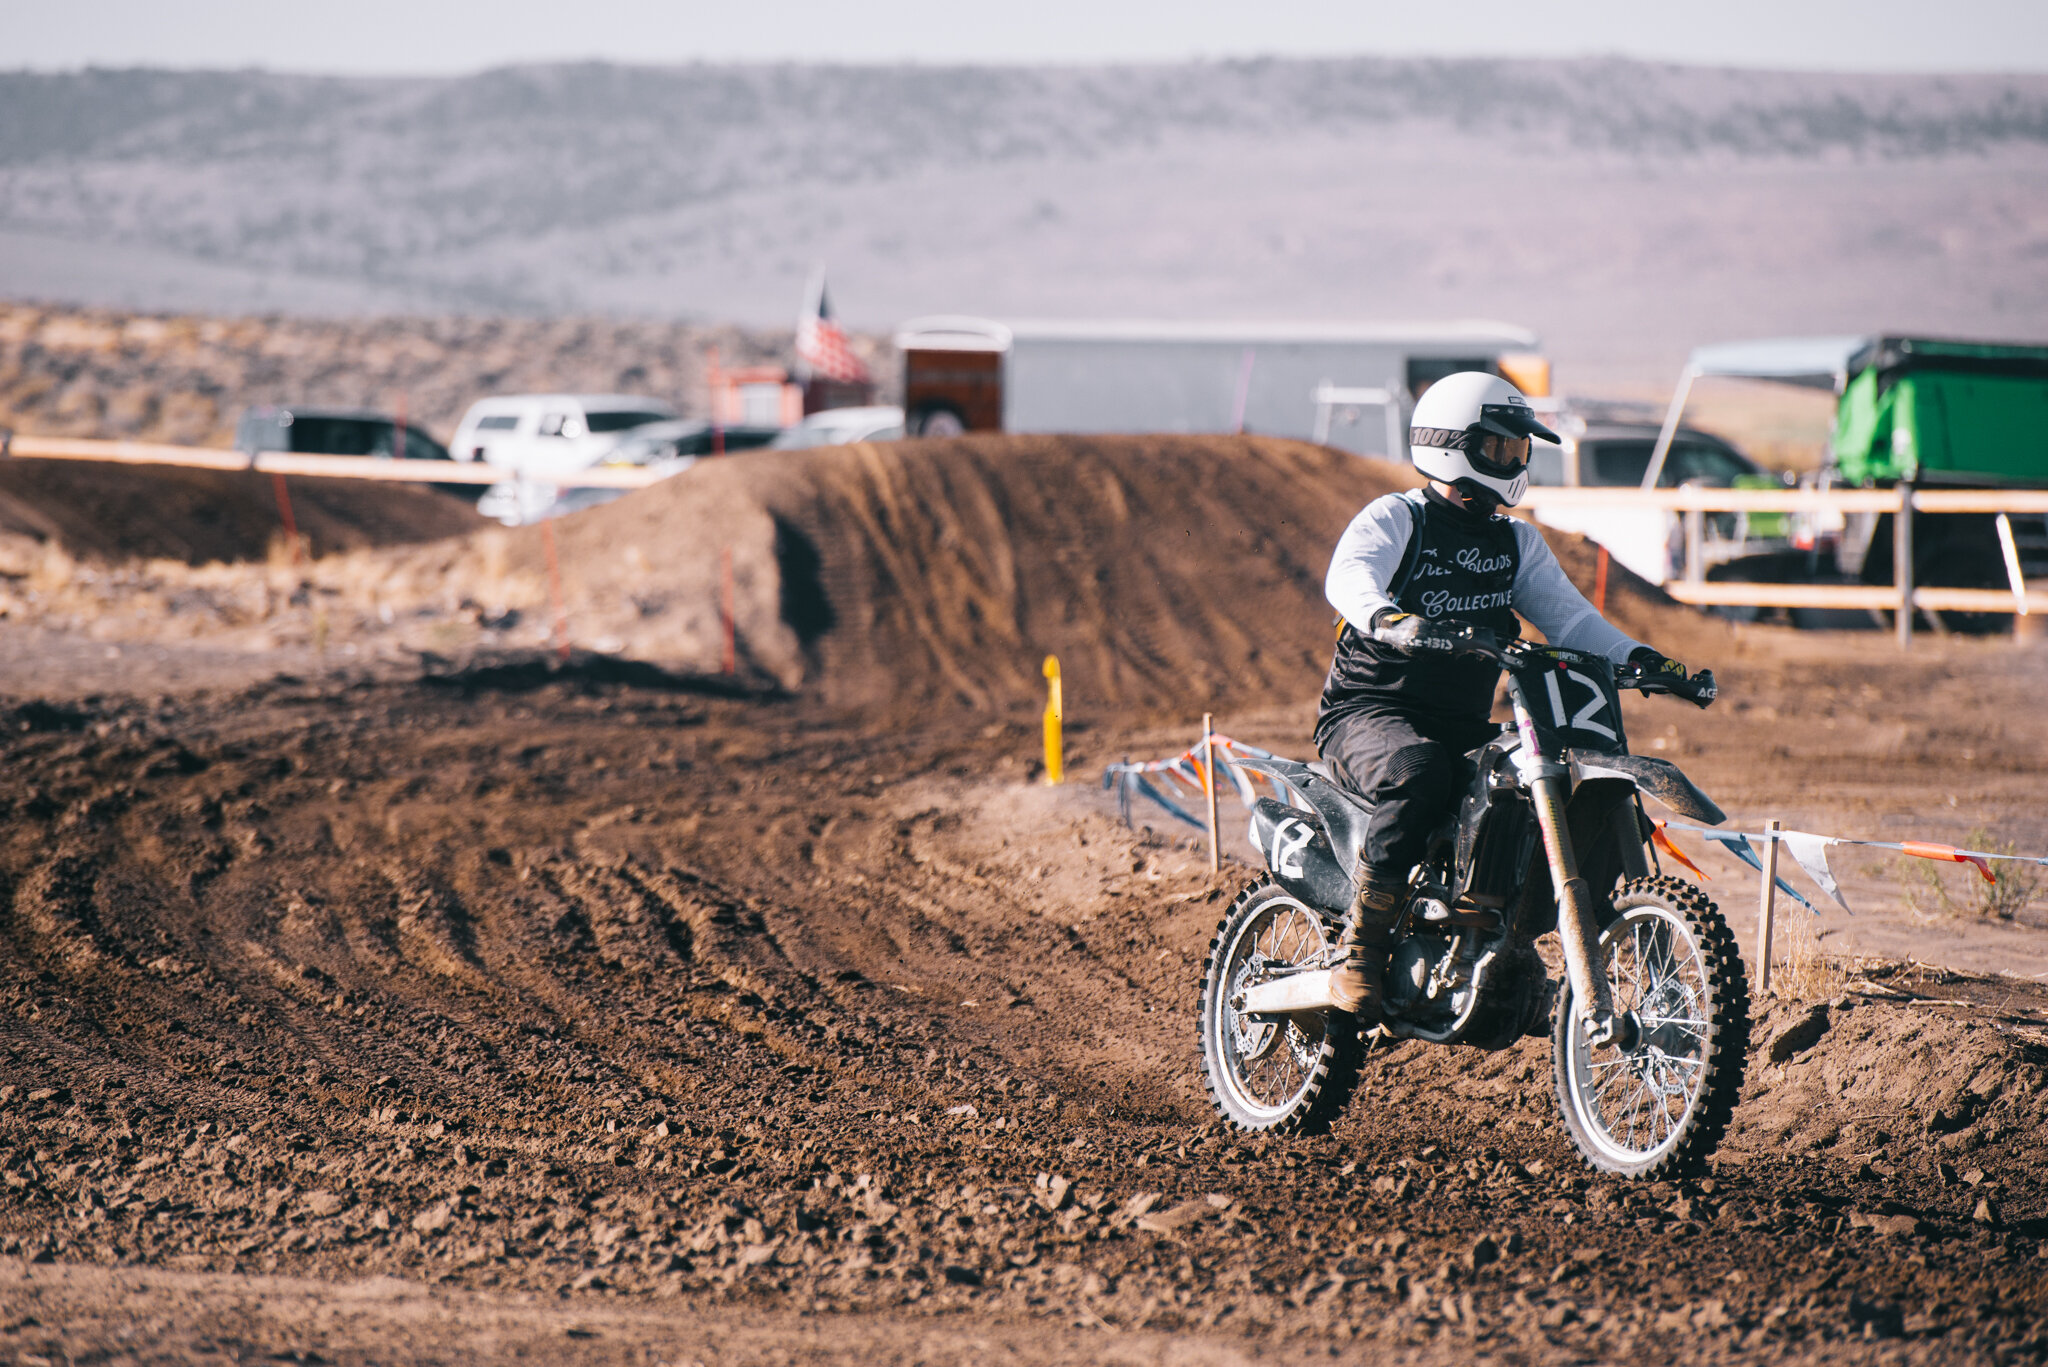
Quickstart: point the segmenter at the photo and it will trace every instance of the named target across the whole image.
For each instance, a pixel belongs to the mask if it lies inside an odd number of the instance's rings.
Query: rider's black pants
[[[1373,805],[1363,852],[1364,863],[1404,875],[1425,856],[1430,833],[1456,810],[1471,772],[1465,754],[1498,734],[1499,726],[1483,717],[1447,719],[1409,713],[1379,712],[1352,714],[1333,722],[1320,748],[1351,787]]]

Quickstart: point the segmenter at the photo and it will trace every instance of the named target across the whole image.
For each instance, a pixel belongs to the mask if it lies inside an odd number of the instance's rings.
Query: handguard
[[[1470,624],[1432,622],[1413,614],[1396,613],[1372,628],[1371,634],[1375,640],[1411,656],[1448,656],[1497,654],[1499,647],[1495,634]]]

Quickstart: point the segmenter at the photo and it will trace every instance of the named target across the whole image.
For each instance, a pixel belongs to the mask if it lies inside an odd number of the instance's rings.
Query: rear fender
[[[1240,761],[1243,767],[1268,774],[1281,782],[1294,808],[1320,823],[1347,881],[1355,877],[1371,812],[1370,806],[1336,780],[1333,769],[1326,763],[1311,765],[1273,757]]]
[[[1271,798],[1259,798],[1252,806],[1249,838],[1277,884],[1310,906],[1338,913],[1348,908],[1356,892],[1351,878],[1343,870],[1317,813],[1289,806]]]

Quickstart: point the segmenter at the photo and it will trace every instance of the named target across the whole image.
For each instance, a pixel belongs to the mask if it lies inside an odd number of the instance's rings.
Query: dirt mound
[[[34,459],[0,461],[0,555],[17,562],[49,545],[74,558],[101,561],[168,559],[191,564],[259,560],[283,528],[272,478],[239,472]],[[316,555],[457,536],[475,530],[475,508],[458,497],[425,489],[370,481],[292,478],[287,486],[296,526]]]
[[[2037,1137],[2048,1131],[2048,1095],[2043,1089],[2048,1039],[2032,1029],[2022,1036],[1981,1014],[1951,1015],[1913,1001],[1899,1004],[1844,995],[1831,1003],[1802,1006],[1780,1004],[1759,1017],[1749,1087],[1733,1140],[1761,1150],[1836,1151],[1852,1156],[1888,1150],[1896,1140],[1933,1158],[1967,1154],[2016,1135]]]
[[[1178,707],[1312,697],[1328,665],[1333,627],[1321,586],[1332,548],[1350,518],[1371,498],[1415,484],[1408,469],[1298,442],[1254,437],[977,437],[758,455],[700,466],[684,476],[560,525],[561,556],[578,633],[608,636],[634,655],[713,666],[723,645],[718,610],[724,554],[732,557],[739,653],[750,666],[841,706],[943,701],[995,707],[1043,698],[1039,664],[1047,653],[1060,657],[1072,709]],[[1608,611],[1626,628],[1678,652],[1728,634],[1615,566],[1610,568]],[[1568,569],[1590,592],[1595,558],[1581,537],[1556,538]],[[537,532],[517,537],[512,561],[535,574],[543,554]]]
[[[479,529],[473,512],[445,495],[336,481],[292,480],[294,511],[322,557],[306,567],[166,564],[259,557],[279,524],[270,482],[238,474],[21,462],[0,469],[0,587],[0,609],[21,619],[87,623],[98,641],[205,640],[234,648],[462,658],[548,645],[562,622],[575,645],[698,676],[721,671],[727,649],[723,603],[731,596],[736,674],[844,707],[1037,706],[1045,654],[1061,658],[1071,714],[1098,722],[1113,713],[1189,712],[1314,699],[1330,658],[1333,619],[1321,589],[1331,550],[1349,519],[1371,498],[1414,484],[1411,470],[1302,443],[1255,437],[980,437],[760,454],[703,463],[679,477],[543,529]],[[1695,663],[1727,653],[1732,633],[1610,565],[1607,611],[1625,629]],[[1570,574],[1591,592],[1595,553],[1580,537],[1552,537]],[[70,559],[154,559],[114,574],[77,572]],[[555,612],[550,537],[567,610]]]

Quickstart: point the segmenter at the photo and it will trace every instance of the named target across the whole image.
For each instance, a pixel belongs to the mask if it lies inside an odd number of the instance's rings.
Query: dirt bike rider
[[[1331,980],[1334,1001],[1369,1026],[1382,1020],[1383,974],[1412,869],[1425,855],[1431,833],[1455,810],[1469,773],[1463,756],[1499,732],[1489,716],[1501,669],[1493,661],[1460,652],[1450,625],[1474,625],[1508,641],[1518,635],[1517,613],[1538,627],[1549,642],[1683,677],[1684,667],[1612,627],[1573,586],[1535,526],[1500,514],[1525,493],[1531,437],[1557,442],[1515,386],[1487,372],[1460,372],[1434,382],[1416,403],[1411,421],[1410,459],[1430,481],[1426,489],[1376,498],[1354,518],[1337,545],[1326,579],[1326,596],[1343,620],[1314,733],[1319,751],[1373,808],[1364,842],[1359,892],[1339,943],[1346,956]]]

